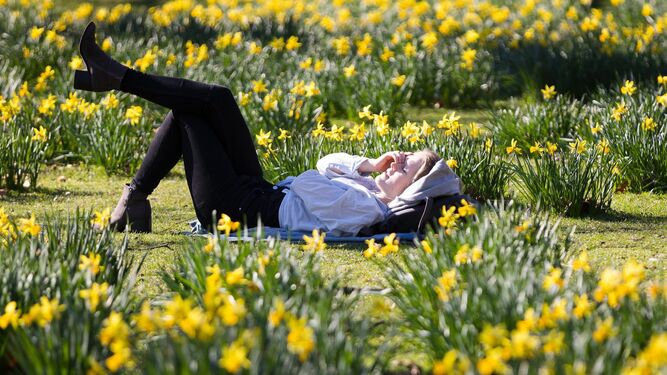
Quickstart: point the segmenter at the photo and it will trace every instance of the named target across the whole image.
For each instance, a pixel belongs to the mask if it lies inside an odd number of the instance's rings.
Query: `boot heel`
[[[91,76],[89,72],[81,70],[76,70],[74,77],[74,88],[81,90],[92,91],[92,87]]]
[[[130,227],[130,232],[137,233],[152,233],[152,221],[151,217],[144,217],[142,218],[135,218],[135,220],[129,223]]]
[[[152,233],[152,217],[151,210],[150,201],[147,200],[136,207],[132,207],[131,209],[128,209],[129,223],[130,231],[137,233]]]

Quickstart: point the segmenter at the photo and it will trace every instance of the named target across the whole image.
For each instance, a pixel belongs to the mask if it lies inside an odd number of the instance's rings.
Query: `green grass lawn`
[[[614,197],[610,212],[578,219],[564,218],[561,225],[565,228],[575,228],[575,251],[587,250],[591,256],[591,262],[597,269],[608,266],[619,266],[631,257],[646,264],[650,277],[664,278],[667,273],[667,195],[618,193]],[[22,217],[34,212],[39,219],[50,214],[73,212],[76,208],[98,210],[115,205],[124,183],[129,182],[129,176],[107,176],[99,169],[83,166],[58,166],[45,167],[35,190],[30,192],[8,192],[0,197],[0,205],[11,215]],[[187,221],[195,217],[185,178],[182,163],[161,183],[150,199],[153,209],[153,234],[130,234],[130,247],[133,255],[146,256],[138,292],[146,296],[153,296],[160,292],[159,271],[169,269],[179,251],[190,238],[181,234],[188,230]],[[375,287],[382,286],[383,280],[379,270],[361,255],[362,246],[348,246],[332,245],[325,252],[323,260],[323,271],[326,276],[340,275],[346,285],[358,287],[365,286]],[[409,118],[436,122],[445,111],[441,110],[411,108],[407,112]],[[462,111],[461,115],[464,123],[471,121],[484,122],[484,113],[477,111]]]

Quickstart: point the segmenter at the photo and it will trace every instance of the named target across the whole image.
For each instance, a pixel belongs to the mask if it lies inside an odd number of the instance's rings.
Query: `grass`
[[[614,197],[610,212],[578,219],[564,218],[561,223],[568,228],[575,227],[575,251],[588,250],[592,264],[598,269],[608,266],[619,266],[631,257],[646,264],[649,277],[664,278],[667,274],[667,195],[618,193]],[[40,219],[49,214],[70,212],[77,208],[98,210],[115,205],[124,184],[131,179],[127,176],[107,176],[99,169],[76,165],[55,165],[44,168],[36,190],[29,192],[10,191],[0,195],[0,204],[10,215],[24,217],[33,212]],[[153,234],[129,234],[131,253],[137,256],[146,256],[137,292],[149,298],[161,292],[160,271],[169,268],[185,242],[190,239],[181,233],[188,231],[187,221],[195,217],[184,174],[183,166],[180,162],[166,179],[162,181],[150,199],[153,207]],[[332,245],[325,251],[322,267],[325,276],[341,275],[345,285],[356,287],[381,287],[384,279],[376,266],[360,255],[364,246]],[[448,110],[410,108],[407,112],[409,118],[436,122]],[[484,113],[477,111],[456,111],[461,115],[463,124],[471,121],[484,122]]]

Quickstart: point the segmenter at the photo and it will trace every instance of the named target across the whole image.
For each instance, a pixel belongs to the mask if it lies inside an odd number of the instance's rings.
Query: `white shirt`
[[[317,163],[317,170],[309,170],[296,177],[289,178],[278,183],[277,186],[289,186],[289,190],[285,190],[286,195],[279,208],[279,219],[280,227],[291,230],[308,231],[318,229],[336,236],[355,236],[362,228],[384,220],[388,210],[388,206],[372,193],[380,191],[372,177],[358,173],[358,167],[369,158],[343,153],[334,153],[321,158]]]

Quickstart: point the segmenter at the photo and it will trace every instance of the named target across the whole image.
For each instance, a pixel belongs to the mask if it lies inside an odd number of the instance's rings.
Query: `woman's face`
[[[405,155],[404,162],[392,162],[390,166],[382,173],[375,177],[375,181],[379,189],[387,196],[392,198],[392,199],[401,194],[411,183],[414,177],[425,162],[426,156],[421,152],[417,152],[415,153],[402,153]]]

